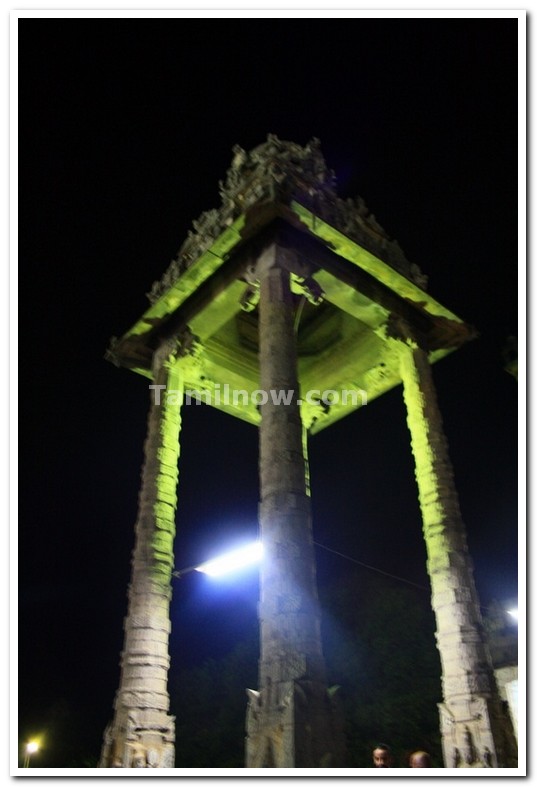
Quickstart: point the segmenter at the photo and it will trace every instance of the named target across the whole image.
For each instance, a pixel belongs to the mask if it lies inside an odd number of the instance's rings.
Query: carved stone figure
[[[468,765],[472,765],[476,760],[476,752],[471,732],[467,726],[464,732],[464,760]]]
[[[157,750],[153,749],[149,749],[147,752],[147,767],[152,768],[159,768],[159,754]]]
[[[173,744],[164,748],[161,757],[160,768],[173,768],[175,765],[175,756]]]
[[[133,757],[132,768],[146,768],[147,766],[145,753],[141,751],[136,751]]]

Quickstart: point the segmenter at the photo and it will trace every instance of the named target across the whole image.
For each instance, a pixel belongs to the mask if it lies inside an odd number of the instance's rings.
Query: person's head
[[[393,760],[390,747],[387,744],[379,743],[373,750],[373,759],[374,767],[381,768],[387,768],[392,767]]]
[[[409,762],[411,768],[426,768],[431,767],[431,761],[430,756],[427,752],[423,751],[416,751],[411,754]]]

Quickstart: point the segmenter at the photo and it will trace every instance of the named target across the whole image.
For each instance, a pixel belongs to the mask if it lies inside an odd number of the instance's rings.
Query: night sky
[[[433,367],[482,606],[517,599],[517,381],[505,371],[502,350],[507,338],[518,334],[517,173],[517,19],[479,19],[57,19],[19,20],[19,663],[20,740],[47,729],[57,763],[64,729],[76,730],[83,751],[97,754],[116,690],[149,397],[148,380],[103,360],[110,336],[123,334],[149,306],[145,294],[163,273],[201,212],[219,206],[218,181],[224,178],[236,143],[248,150],[264,142],[269,132],[302,145],[318,136],[326,162],[336,173],[340,197],[361,195],[379,222],[429,278],[429,291],[439,301],[478,329],[479,337]],[[314,541],[364,564],[427,587],[425,552],[405,410],[400,386],[310,440]],[[175,554],[177,569],[201,562],[237,541],[257,537],[257,429],[209,407],[184,407]],[[173,664],[188,666],[225,653],[256,623],[257,573],[219,584],[195,574],[174,582],[172,654]],[[318,547],[318,584],[355,564]]]

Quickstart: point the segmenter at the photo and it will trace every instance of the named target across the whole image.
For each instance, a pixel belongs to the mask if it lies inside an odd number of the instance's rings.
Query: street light
[[[518,624],[518,609],[516,608],[512,609],[507,610],[507,613],[512,617],[513,617],[517,624]]]
[[[263,546],[260,541],[256,541],[241,548],[201,564],[177,571],[172,572],[174,577],[179,578],[190,572],[196,571],[214,577],[226,574],[250,564],[260,561],[263,551]]]
[[[39,745],[36,741],[31,741],[26,744],[25,749],[25,756],[24,760],[23,767],[27,768],[30,764],[30,758],[32,754],[36,753],[39,749]]]

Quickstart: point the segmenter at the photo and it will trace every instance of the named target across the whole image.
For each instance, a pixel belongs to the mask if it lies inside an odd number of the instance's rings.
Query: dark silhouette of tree
[[[342,575],[336,583],[320,589],[320,598],[323,611],[323,638],[329,685],[339,685],[341,702],[344,710],[348,752],[347,767],[371,767],[371,750],[379,740],[388,742],[393,748],[397,765],[406,768],[410,751],[423,748],[430,752],[436,767],[442,766],[437,703],[441,700],[440,664],[434,638],[434,620],[427,591],[416,589],[366,571],[354,569]],[[243,767],[246,706],[246,687],[257,689],[258,635],[254,631],[228,654],[218,659],[207,660],[200,666],[183,670],[170,679],[172,711],[176,716],[176,767],[209,768]]]
[[[176,717],[176,767],[194,768],[244,768],[244,746],[246,707],[247,702],[246,688],[257,688],[258,637],[256,630],[249,638],[241,642],[223,658],[206,660],[201,666],[183,670],[169,680],[172,711]]]
[[[380,577],[362,569],[343,576],[338,583],[322,592],[325,655],[330,681],[341,686],[340,694],[345,713],[349,767],[371,767],[371,751],[379,740],[387,742],[393,747],[397,765],[406,768],[409,752],[422,747],[430,752],[436,768],[442,765],[437,704],[441,699],[440,660],[435,643],[435,623],[427,591],[407,586],[385,577]]]

